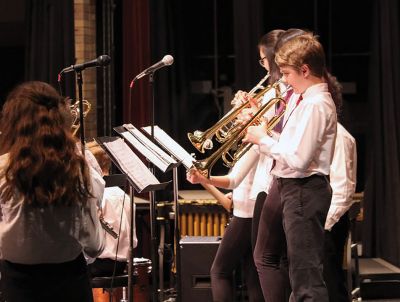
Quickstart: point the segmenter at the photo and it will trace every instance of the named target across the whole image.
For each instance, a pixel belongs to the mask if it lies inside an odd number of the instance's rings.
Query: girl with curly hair
[[[7,301],[93,301],[84,254],[94,258],[102,251],[104,234],[99,222],[97,207],[102,198],[104,183],[100,175],[90,168],[77,149],[75,140],[70,132],[71,119],[68,99],[62,98],[52,86],[42,82],[26,82],[15,88],[9,95],[3,107],[0,123],[0,245],[2,264],[2,285],[4,295]]]

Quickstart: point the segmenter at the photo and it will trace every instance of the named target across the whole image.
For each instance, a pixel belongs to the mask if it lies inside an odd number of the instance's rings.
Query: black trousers
[[[254,263],[252,255],[251,236],[252,222],[252,218],[241,218],[233,216],[224,234],[211,268],[211,281],[213,301],[224,302],[228,302],[235,301],[234,297],[233,274],[234,270],[242,263],[246,285],[248,290],[249,301],[258,302],[264,301],[262,294],[256,269]]]
[[[289,275],[292,291],[290,301],[300,301],[329,302],[328,295],[323,276],[324,236],[324,226],[332,195],[329,180],[323,176],[314,175],[306,178],[278,179],[278,185],[282,206],[283,225],[285,233],[287,245],[287,251],[289,263]]]
[[[257,239],[259,226],[261,217],[262,210],[264,206],[267,195],[263,190],[262,192],[258,193],[255,203],[253,214],[252,222],[251,241],[253,253],[255,248]]]
[[[324,253],[325,251],[323,273],[325,282],[328,290],[330,302],[348,302],[349,298],[345,275],[343,269],[343,264],[344,248],[350,226],[350,222],[348,217],[348,213],[345,213],[333,227],[331,231],[325,231],[325,238]]]
[[[278,302],[285,302],[289,299],[287,297],[290,290],[290,286],[288,276],[286,256],[286,240],[282,222],[282,205],[280,199],[278,188],[278,184],[275,180],[272,184],[270,191],[263,204],[259,220],[258,234],[254,251],[254,259],[257,269],[265,301]],[[260,193],[258,198],[266,197],[266,194]]]
[[[92,291],[87,271],[86,261],[81,253],[75,260],[63,263],[55,264],[46,264],[28,265],[12,263],[8,261],[2,261],[1,275],[2,281],[2,291],[7,302],[52,302],[56,301],[67,302],[93,302]]]

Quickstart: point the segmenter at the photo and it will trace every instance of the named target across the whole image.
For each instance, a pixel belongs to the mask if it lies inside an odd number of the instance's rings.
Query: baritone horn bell
[[[77,132],[80,127],[80,115],[79,100],[76,101],[76,102],[70,105],[70,110],[72,117],[72,121],[71,130],[73,135],[75,136]],[[83,117],[85,118],[91,109],[91,105],[89,101],[85,100],[83,100]]]

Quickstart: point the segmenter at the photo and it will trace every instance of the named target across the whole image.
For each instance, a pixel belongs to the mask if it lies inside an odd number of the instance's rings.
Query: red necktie
[[[286,94],[284,98],[284,102],[280,102],[279,105],[278,109],[276,111],[275,115],[280,115],[285,108],[290,98],[293,93],[293,91],[291,88]],[[281,134],[283,121],[283,116],[278,123],[274,128],[274,131]]]
[[[296,108],[299,104],[303,99],[302,94],[301,93],[297,101],[296,102]]]

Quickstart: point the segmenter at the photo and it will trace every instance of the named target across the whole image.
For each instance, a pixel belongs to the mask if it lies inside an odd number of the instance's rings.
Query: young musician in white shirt
[[[356,178],[357,162],[356,143],[354,137],[339,123],[337,123],[337,134],[334,154],[330,170],[330,184],[332,188],[332,198],[325,225],[324,264],[324,279],[326,283],[329,295],[330,301],[347,302],[349,299],[343,266],[344,249],[350,226],[348,212],[353,202],[353,197],[356,187]]]
[[[330,183],[332,190],[332,198],[325,226],[324,271],[324,278],[328,291],[330,301],[344,302],[348,300],[348,295],[343,268],[343,252],[350,225],[348,217],[348,211],[352,204],[352,195],[354,194],[356,186],[356,175],[357,163],[356,144],[355,139],[339,122],[337,125],[337,135],[335,143],[335,149],[330,171]],[[341,86],[337,79],[328,72],[325,76],[328,83],[328,89],[331,94],[336,107],[337,114],[340,115],[342,100]],[[287,30],[281,36],[276,46],[277,50],[287,41],[297,36],[307,34],[312,35],[312,33],[298,28],[292,28]]]
[[[252,253],[257,235],[259,218],[265,196],[272,179],[266,171],[271,169],[272,160],[257,151],[258,147],[254,146],[237,162],[230,173],[224,176],[211,176],[207,179],[194,169],[187,176],[189,183],[204,183],[223,188],[233,189],[233,217],[227,228],[218,250],[211,269],[211,282],[214,301],[234,301],[232,276],[235,269],[242,260],[245,270],[245,278],[248,291],[249,301],[265,301],[260,286],[257,272],[255,267]],[[274,47],[284,30],[272,30],[261,38],[258,46],[260,53],[260,63],[270,74],[269,82],[273,85],[280,77],[279,70],[274,61]],[[265,103],[276,96],[276,89],[270,89],[261,102]],[[249,100],[250,96],[246,93],[239,91],[235,98]],[[258,106],[252,109],[244,110],[243,115],[256,110]],[[268,114],[272,117],[275,111],[273,107]]]
[[[194,184],[198,183],[209,184],[222,188],[233,189],[232,195],[233,207],[233,216],[228,225],[221,241],[210,271],[213,301],[234,301],[233,273],[240,263],[243,263],[245,281],[248,289],[249,301],[263,301],[263,297],[260,286],[257,272],[253,260],[251,238],[253,209],[255,201],[250,196],[258,155],[255,151],[250,150],[239,160],[228,175],[220,176],[210,176],[208,179],[196,170],[188,171],[187,180]]]
[[[309,35],[302,35],[289,40],[277,51],[275,59],[283,75],[283,80],[294,89],[294,94],[290,102],[294,106],[289,106],[285,114],[282,132],[278,140],[267,135],[263,126],[253,126],[248,129],[245,140],[259,145],[260,151],[272,157],[276,163],[271,172],[276,178],[275,185],[281,198],[284,233],[278,236],[286,236],[287,251],[289,262],[289,273],[292,290],[291,298],[295,301],[328,301],[328,295],[323,278],[322,267],[323,255],[324,225],[331,198],[331,190],[328,179],[336,134],[336,114],[335,105],[329,92],[326,77],[325,57],[322,45],[318,42],[316,38]],[[285,288],[278,282],[282,278],[281,273],[267,265],[258,267],[261,283],[270,288],[269,292],[270,298],[266,297],[266,301],[278,301],[275,296],[282,297],[281,291]],[[274,240],[282,241],[284,238],[275,238]],[[260,275],[260,269],[265,271]]]
[[[120,275],[124,274],[129,254],[129,238],[131,226],[130,219],[130,198],[119,186],[113,186],[104,188],[103,198],[100,205],[102,218],[105,223],[111,228],[114,233],[118,235],[118,238],[113,237],[109,232],[106,232],[105,241],[105,246],[103,251],[89,266],[89,270],[91,277],[100,277],[105,276]],[[94,141],[87,144],[88,150],[86,160],[92,159],[90,165],[99,167],[95,170],[100,170],[100,176],[108,176],[111,168],[111,159],[103,149]],[[137,246],[136,230],[134,225],[133,230],[133,248]],[[135,214],[135,204],[134,207],[134,216]]]

